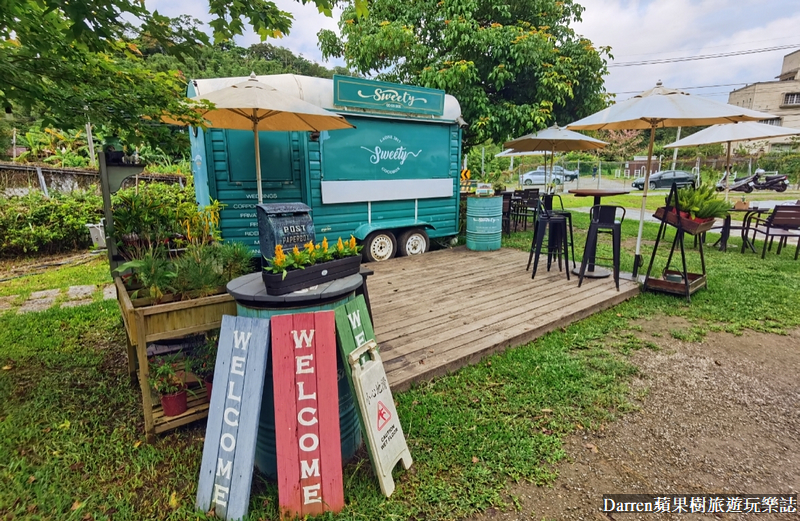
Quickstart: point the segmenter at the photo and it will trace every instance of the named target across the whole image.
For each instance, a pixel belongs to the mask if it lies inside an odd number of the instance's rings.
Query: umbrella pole
[[[731,163],[730,165],[731,157],[731,143],[729,140],[727,143],[727,156],[726,165],[725,188],[725,202],[729,202],[729,192],[731,169]]]
[[[259,144],[258,121],[256,118],[256,114],[254,109],[253,130],[254,138],[256,170],[257,190],[257,196],[259,205],[263,203],[262,184],[261,179],[260,156]]]
[[[648,148],[648,157],[643,188],[642,202],[641,206],[639,227],[638,231],[633,271],[633,275],[635,278],[638,274],[638,268],[643,265],[643,260],[640,253],[641,249],[641,243],[646,205],[646,201],[649,184],[650,172],[652,161],[652,154],[654,142],[655,130],[655,123],[651,123],[651,131]]]
[[[553,183],[553,192],[555,192],[554,173],[554,152],[555,150],[554,145],[551,151],[551,165],[550,174],[551,180]]]

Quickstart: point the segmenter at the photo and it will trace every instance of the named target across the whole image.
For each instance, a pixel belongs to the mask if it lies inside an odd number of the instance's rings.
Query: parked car
[[[555,165],[553,169],[552,173],[560,177],[564,180],[568,182],[576,180],[578,178],[579,174],[578,170],[568,170],[561,166]],[[544,166],[539,166],[533,171],[538,172],[544,172],[545,170]]]
[[[525,173],[520,176],[520,183],[523,185],[546,185],[546,180],[545,171],[536,169]],[[555,184],[563,184],[564,180],[563,177],[557,174],[550,174],[548,171],[546,178]]]
[[[664,188],[670,188],[673,182],[677,183],[678,188],[696,185],[696,180],[694,174],[685,171],[677,170],[668,170],[664,171],[659,171],[652,174],[649,179],[649,189]],[[633,180],[632,187],[642,190],[644,190],[644,177],[640,177]]]

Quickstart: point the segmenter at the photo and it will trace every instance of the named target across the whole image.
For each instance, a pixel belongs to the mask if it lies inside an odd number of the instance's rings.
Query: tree
[[[184,61],[208,46],[210,40],[199,28],[197,21],[189,17],[171,19],[147,10],[142,0],[0,0],[0,104],[8,113],[15,107],[40,113],[44,118],[44,124],[61,128],[81,128],[88,119],[97,123],[103,122],[114,131],[125,135],[129,143],[164,135],[153,123],[165,110],[187,122],[199,123],[195,114],[178,102],[184,93],[185,78],[175,70],[154,71],[144,66],[142,53],[134,38],[151,51],[172,55]],[[270,0],[209,0],[209,9],[214,18],[210,24],[217,42],[225,42],[242,33],[245,19],[262,38],[288,33],[291,26],[291,14],[279,10]],[[332,0],[311,0],[323,12],[330,15]],[[362,11],[366,0],[358,0]],[[133,19],[135,26],[124,20]]]
[[[523,0],[516,2],[503,2],[499,0],[412,0],[399,4],[393,0],[374,0],[370,5],[370,17],[360,19],[352,6],[345,9],[339,23],[341,39],[331,31],[322,31],[318,34],[324,57],[343,57],[349,68],[366,75],[375,74],[381,79],[442,89],[459,99],[464,119],[470,124],[465,136],[467,147],[489,139],[498,142],[543,128],[555,122],[564,124],[602,109],[606,104],[603,82],[609,48],[596,49],[589,40],[576,35],[569,24],[580,19],[583,8],[571,0]]]

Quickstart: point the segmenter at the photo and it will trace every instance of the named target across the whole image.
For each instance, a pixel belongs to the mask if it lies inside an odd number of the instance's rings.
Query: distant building
[[[733,91],[729,94],[728,103],[750,109],[774,114],[777,118],[761,121],[764,123],[800,129],[800,49],[785,56],[780,75],[776,77],[776,81],[758,82]],[[773,151],[790,147],[788,138],[778,138],[769,141]]]

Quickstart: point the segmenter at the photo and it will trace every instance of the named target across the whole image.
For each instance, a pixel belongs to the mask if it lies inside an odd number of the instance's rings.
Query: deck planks
[[[611,277],[603,279],[585,279],[581,288],[577,287],[578,276],[572,275],[567,281],[565,271],[559,271],[556,263],[546,272],[546,258],[541,259],[536,278],[531,281],[531,271],[525,271],[528,253],[507,249],[490,252],[473,252],[462,247],[370,264],[375,273],[368,281],[375,332],[389,381],[394,390],[407,389],[412,383],[442,375],[478,361],[489,354],[529,342],[542,335],[603,310],[639,294],[639,284],[621,278],[619,293]]]

